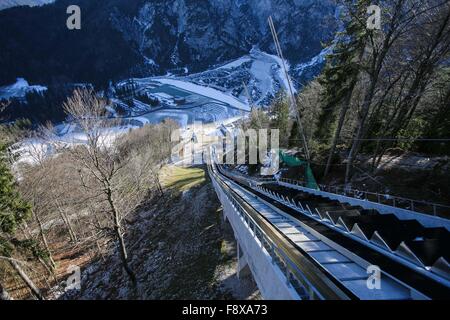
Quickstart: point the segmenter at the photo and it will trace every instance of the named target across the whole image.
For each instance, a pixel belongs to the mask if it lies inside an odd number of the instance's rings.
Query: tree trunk
[[[116,208],[112,195],[112,190],[108,189],[107,191],[108,199],[109,204],[114,217],[114,228],[117,238],[119,242],[119,253],[123,266],[131,281],[136,286],[136,277],[134,273],[131,269],[128,263],[128,256],[124,239],[123,237],[119,214]]]
[[[19,275],[21,278],[32,292],[34,296],[40,300],[45,300],[43,296],[40,291],[28,276],[21,267],[15,260],[11,259],[10,261],[9,259],[10,264],[13,268]]]
[[[354,160],[359,150],[361,143],[361,139],[363,138],[365,130],[365,125],[366,121],[369,111],[372,100],[375,93],[376,85],[378,77],[371,79],[371,84],[369,90],[366,95],[363,103],[361,115],[356,134],[353,140],[352,146],[347,159],[345,178],[345,184],[349,183],[351,176],[352,169]]]
[[[333,156],[340,136],[345,120],[346,115],[351,103],[351,97],[353,96],[353,92],[356,84],[357,78],[356,76],[352,81],[351,85],[341,109],[337,127],[334,135],[329,155],[323,178],[324,178],[328,175],[331,165]]]
[[[156,182],[157,188],[159,192],[161,197],[164,196],[164,192],[162,187],[160,181],[159,177],[156,177]]]
[[[49,247],[48,242],[45,235],[42,223],[37,213],[35,212],[34,211],[34,215],[39,227],[40,234],[45,248],[49,255],[49,258],[52,270],[53,268],[54,270],[56,265],[53,258]]]
[[[154,170],[153,168],[150,168],[150,170],[152,174],[154,183],[156,184],[157,189],[160,194],[160,197],[164,196],[164,191],[160,181],[159,174],[159,173],[161,169],[162,168],[158,168],[158,170]]]
[[[56,200],[56,203],[58,211],[69,232],[69,235],[72,242],[76,242],[78,241],[76,233],[74,231],[69,219],[64,211],[61,207],[58,200]]]
[[[340,135],[345,119],[347,111],[350,105],[346,104],[345,103],[342,107],[339,118],[338,125],[335,132],[332,143],[327,162],[323,178],[326,178],[329,172],[332,162],[333,157]]]
[[[13,300],[11,296],[9,294],[7,290],[3,287],[1,283],[0,284],[0,300]]]
[[[38,258],[38,259],[41,264],[46,270],[48,272],[49,276],[51,276],[55,284],[58,282],[54,272],[55,268],[52,266],[48,266],[48,264],[42,258]]]
[[[380,147],[380,140],[378,140],[376,144],[376,146],[373,155],[372,159],[371,172],[373,173],[375,171],[377,162],[377,157]]]
[[[134,273],[131,269],[128,263],[128,256],[122,232],[120,226],[116,225],[115,228],[116,235],[119,241],[119,251],[122,264],[132,283],[136,285],[136,277]]]

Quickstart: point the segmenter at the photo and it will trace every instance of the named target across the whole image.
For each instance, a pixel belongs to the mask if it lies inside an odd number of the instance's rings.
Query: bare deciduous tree
[[[372,116],[384,111],[380,106],[384,105],[386,99],[393,90],[397,90],[397,86],[383,86],[383,79],[391,77],[399,85],[406,84],[404,90],[397,91],[401,96],[393,104],[395,108],[388,134],[394,138],[401,128],[408,122],[417,106],[430,80],[435,68],[448,53],[449,47],[448,35],[449,19],[449,5],[448,1],[391,0],[383,3],[384,15],[384,24],[381,31],[370,33],[369,42],[362,60],[362,67],[364,74],[361,81],[365,81],[364,92],[364,97],[358,109],[358,117],[351,147],[347,159],[345,179],[346,183],[350,181],[354,160],[360,150],[363,139],[368,134]],[[406,78],[406,82],[400,81]],[[396,78],[395,74],[401,75]]]
[[[102,99],[97,97],[92,90],[76,90],[73,95],[64,104],[64,110],[73,122],[81,131],[84,136],[85,142],[68,150],[77,168],[82,186],[93,196],[93,208],[107,212],[110,216],[113,228],[118,244],[119,254],[122,264],[132,283],[136,284],[136,276],[129,264],[129,256],[125,245],[123,221],[128,212],[123,212],[117,203],[123,200],[126,182],[121,176],[121,172],[126,164],[119,156],[114,144],[110,140],[112,132],[108,132],[111,124],[106,117],[106,102]],[[134,207],[131,202],[129,208]]]
[[[80,182],[85,191],[91,210],[102,213],[106,213],[118,243],[119,254],[123,267],[133,283],[137,281],[135,274],[130,266],[130,259],[124,236],[125,232],[126,218],[138,208],[149,194],[154,185],[162,194],[162,188],[159,181],[159,169],[170,154],[170,136],[175,124],[168,122],[158,125],[135,130],[124,136],[116,133],[112,127],[118,124],[117,120],[106,118],[105,113],[106,102],[102,99],[97,97],[94,92],[86,90],[76,90],[63,106],[72,122],[83,134],[82,143],[68,149],[68,153],[76,166]]]

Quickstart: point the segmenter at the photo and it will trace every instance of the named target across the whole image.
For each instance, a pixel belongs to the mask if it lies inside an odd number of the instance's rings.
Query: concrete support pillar
[[[238,261],[237,268],[237,275],[238,279],[244,278],[250,276],[251,272],[246,255],[240,247],[239,243],[237,241],[237,257]]]
[[[234,209],[230,200],[212,176],[213,185],[223,206],[224,217],[228,220],[234,232],[237,245],[236,249],[237,253],[238,264],[236,274],[239,280],[245,281],[246,275],[250,275],[254,280],[260,290],[261,294],[265,299],[298,300],[301,298],[292,286],[287,283],[285,276],[276,264],[272,264],[272,259],[265,249],[261,247],[261,243],[256,238],[253,232],[243,220],[240,214]]]

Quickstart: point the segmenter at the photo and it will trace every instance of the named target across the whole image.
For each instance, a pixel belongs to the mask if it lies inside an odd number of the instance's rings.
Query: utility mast
[[[291,80],[289,75],[281,48],[276,31],[273,21],[271,16],[269,16],[268,21],[275,45],[278,57],[279,57],[282,63],[282,67],[287,81],[288,89],[290,97],[291,107],[294,111],[298,123],[298,127],[299,133],[302,138],[305,156],[306,159],[309,163],[310,155],[306,137],[304,131],[296,101],[293,91]]]

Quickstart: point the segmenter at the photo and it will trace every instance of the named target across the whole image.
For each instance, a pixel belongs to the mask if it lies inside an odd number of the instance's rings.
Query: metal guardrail
[[[353,189],[345,187],[333,186],[318,184],[321,191],[342,195],[354,198],[373,202],[398,208],[404,209],[435,216],[442,217],[448,219],[450,218],[450,206],[441,205],[421,200],[416,200],[379,193]],[[280,178],[278,181],[307,188],[306,182],[292,179]]]
[[[219,184],[222,190],[230,202],[255,236],[260,241],[261,245],[265,247],[272,259],[272,263],[276,263],[285,274],[287,282],[293,285],[300,296],[304,299],[330,299],[334,300],[343,299],[350,299],[349,295],[343,291],[332,281],[316,266],[287,240],[285,239],[283,235],[268,222],[252,207],[233,190],[226,185],[215,171],[211,165],[209,170],[211,178]]]

